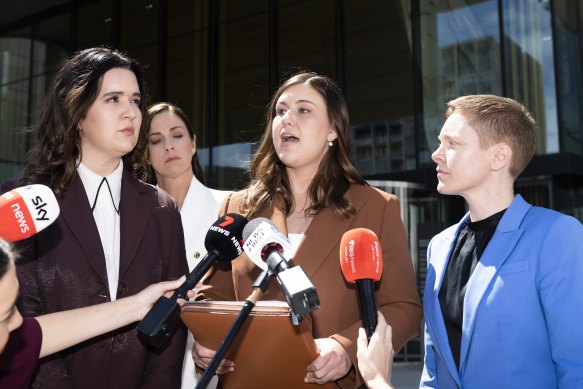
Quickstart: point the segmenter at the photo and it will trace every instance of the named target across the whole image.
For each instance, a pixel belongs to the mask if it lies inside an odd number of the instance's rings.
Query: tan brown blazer
[[[348,375],[337,382],[343,388],[359,387],[362,382],[355,372],[358,329],[362,324],[356,285],[347,283],[342,273],[339,258],[339,247],[342,236],[347,230],[360,227],[371,229],[378,236],[383,254],[383,273],[376,292],[377,307],[384,315],[393,328],[393,344],[396,352],[400,350],[408,340],[418,335],[422,312],[406,235],[400,215],[399,202],[397,197],[374,188],[360,185],[352,185],[345,196],[354,206],[356,213],[345,220],[338,219],[330,209],[324,209],[315,216],[308,228],[293,260],[294,264],[301,267],[316,287],[322,307],[311,314],[314,338],[332,337],[341,343],[351,358],[353,367]],[[206,277],[201,297],[213,300],[245,300],[252,291],[252,285],[261,272],[246,255],[242,255],[230,263],[217,263]],[[260,215],[270,219],[283,234],[287,235],[285,211],[280,204],[275,204]],[[240,192],[229,198],[225,211],[241,213],[240,205],[244,194]],[[262,295],[262,299],[284,299],[277,284],[273,282],[267,292]]]

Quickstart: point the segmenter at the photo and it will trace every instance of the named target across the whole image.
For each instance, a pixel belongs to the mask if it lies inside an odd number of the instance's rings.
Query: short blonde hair
[[[524,106],[513,99],[492,95],[468,95],[452,100],[447,103],[448,108],[445,114],[446,118],[455,112],[463,116],[477,132],[480,139],[481,146],[485,148],[496,143],[505,143],[512,149],[512,157],[510,163],[509,171],[513,178],[517,178],[524,170],[534,155],[536,138],[536,124],[534,119]]]

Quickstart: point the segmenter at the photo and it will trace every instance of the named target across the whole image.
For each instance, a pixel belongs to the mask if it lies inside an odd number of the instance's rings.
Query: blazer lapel
[[[305,233],[303,239],[296,252],[296,257],[317,258],[318,260],[301,263],[303,269],[308,276],[312,276],[324,262],[323,259],[328,257],[333,249],[338,245],[343,235],[348,229],[354,217],[352,215],[345,219],[340,220],[336,216],[330,209],[326,208],[319,212],[313,219]],[[331,254],[338,259],[338,267],[340,268],[339,252]],[[308,239],[312,234],[316,238]]]
[[[287,236],[287,230],[286,217],[283,202],[281,199],[277,198],[272,201],[272,206],[268,208],[261,212],[259,216],[267,218],[271,220],[272,222],[283,235]]]
[[[428,287],[432,288],[431,292],[425,294],[424,305],[427,312],[425,318],[429,331],[432,335],[437,352],[444,361],[451,375],[461,388],[461,384],[459,375],[451,350],[440,304],[438,296],[449,259],[450,254],[460,227],[469,216],[467,214],[458,225],[452,227],[443,235],[436,237],[437,241],[432,243],[432,255],[427,274]]]
[[[124,168],[122,179],[120,205],[120,265],[119,280],[122,280],[126,272],[133,260],[145,230],[152,211],[152,203],[146,188],[139,185],[137,180],[133,180],[129,172]]]
[[[97,274],[104,285],[108,285],[107,274],[103,249],[100,238],[87,196],[85,189],[79,176],[76,174],[71,183],[64,193],[61,202],[61,214],[71,233],[77,241],[91,266]]]
[[[324,263],[324,259],[328,257],[337,258],[338,264],[338,268],[340,268],[339,252],[331,253],[334,249],[338,250],[338,246],[344,233],[348,230],[354,219],[354,214],[344,219],[339,219],[330,208],[325,208],[316,215],[305,232],[304,238],[300,244],[296,253],[296,257],[313,258],[317,258],[317,260],[306,262],[301,264],[302,268],[309,277],[312,277]],[[357,212],[364,204],[365,198],[353,199],[350,188],[345,195],[345,198],[350,201]],[[314,239],[306,239],[311,235]]]
[[[494,279],[500,268],[513,250],[523,232],[519,227],[521,222],[531,205],[525,202],[520,195],[517,195],[500,221],[495,233],[486,248],[468,282],[464,301],[463,316],[463,323],[460,360],[460,371],[462,375],[464,370],[477,313],[480,304],[486,292]]]
[[[309,258],[326,258],[334,247],[339,243],[344,232],[347,231],[354,217],[352,216],[340,221],[329,208],[325,208],[316,215],[307,229],[294,257],[298,257],[303,256]],[[282,234],[287,235],[287,230],[286,217],[282,199],[275,199],[271,208],[263,212],[261,216],[269,218]],[[308,277],[311,277],[318,269],[323,262],[323,260],[301,263],[302,268]],[[363,201],[354,201],[349,190],[346,195],[346,199],[353,202],[353,206],[357,210],[363,206]],[[305,239],[311,235],[315,235],[318,239]],[[303,255],[304,251],[311,255]]]

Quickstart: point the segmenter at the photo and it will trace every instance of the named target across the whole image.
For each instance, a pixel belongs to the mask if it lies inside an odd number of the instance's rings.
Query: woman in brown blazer
[[[231,196],[224,208],[225,212],[238,212],[249,218],[266,217],[298,247],[292,261],[303,269],[317,289],[321,305],[320,309],[311,314],[313,332],[320,354],[307,368],[305,382],[314,383],[335,382],[344,389],[358,387],[363,383],[357,371],[356,353],[358,330],[362,325],[357,292],[353,284],[347,283],[342,274],[339,261],[339,246],[343,233],[354,228],[363,227],[374,231],[380,240],[384,258],[383,274],[376,293],[377,306],[393,328],[393,345],[397,352],[407,341],[418,334],[422,313],[405,231],[400,216],[398,199],[394,196],[368,186],[348,159],[350,148],[349,121],[346,103],[338,87],[327,77],[308,72],[295,75],[281,85],[268,106],[265,132],[251,163],[251,183],[247,189]],[[213,300],[243,300],[251,293],[252,285],[261,270],[244,254],[232,262],[230,270],[216,265],[205,281],[202,297]],[[215,352],[196,343],[193,352],[196,365],[206,369]],[[283,299],[278,286],[272,284],[262,299]],[[235,369],[233,361],[223,360],[217,372],[221,374]]]
[[[181,221],[175,202],[164,191],[143,183],[134,177],[136,163],[145,155],[147,120],[143,77],[138,63],[118,52],[104,48],[93,48],[80,51],[68,59],[56,75],[39,122],[34,131],[34,146],[28,153],[20,185],[35,183],[48,185],[56,193],[61,213],[56,222],[21,245],[17,271],[21,287],[19,308],[24,316],[35,316],[94,305],[135,294],[152,283],[179,278],[188,272]],[[183,354],[186,336],[184,331],[178,330],[164,349],[156,350],[140,342],[133,324],[89,340],[42,360],[33,386],[46,388],[179,388]]]

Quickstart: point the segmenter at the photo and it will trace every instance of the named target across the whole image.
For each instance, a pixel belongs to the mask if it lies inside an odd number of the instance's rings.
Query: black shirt
[[[460,229],[448,263],[441,288],[438,295],[448,337],[449,344],[457,367],[459,370],[463,316],[463,304],[468,281],[483,253],[492,237],[501,218],[506,210],[503,210],[485,219],[475,222],[466,221],[465,225]]]

